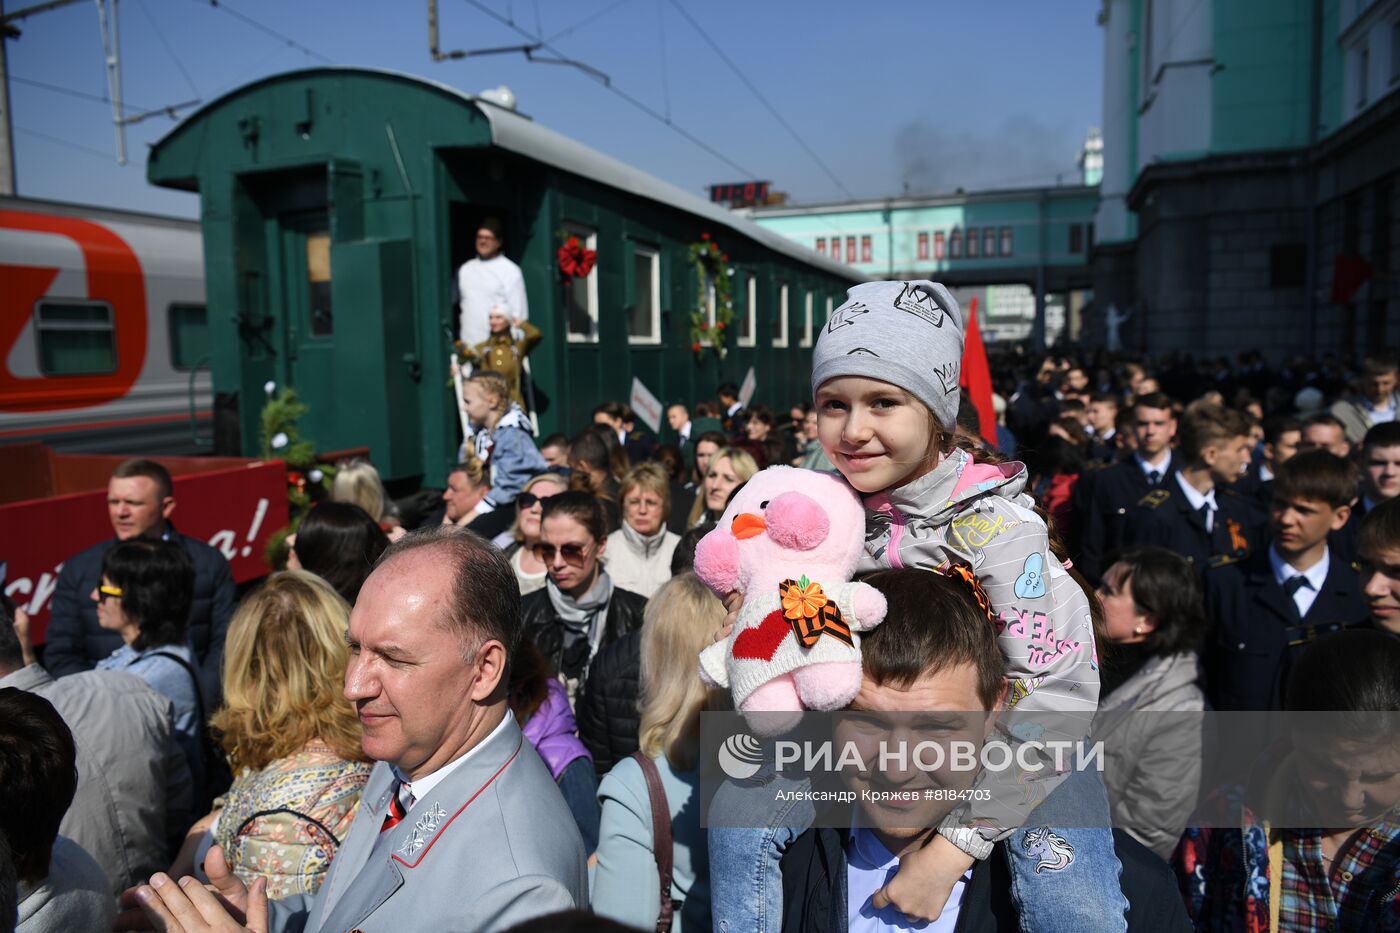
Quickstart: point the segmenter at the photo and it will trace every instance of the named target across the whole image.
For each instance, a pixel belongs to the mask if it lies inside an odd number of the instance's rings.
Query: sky
[[[438,0],[441,49],[477,50],[530,42],[509,24],[608,77],[611,85],[662,118],[651,117],[578,67],[528,62],[520,52],[434,63],[429,55],[426,0],[123,0],[118,6],[123,91],[128,115],[196,100],[206,103],[261,76],[329,64],[384,68],[427,77],[473,93],[505,83],[516,95],[520,112],[578,141],[699,194],[712,183],[767,180],[796,204],[1077,181],[1075,162],[1087,131],[1102,120],[1103,34],[1095,19],[1098,0],[867,0],[863,4],[825,0]],[[198,215],[197,195],[152,187],[145,180],[146,151],[176,124],[163,114],[127,127],[128,165],[118,165],[98,16],[94,3],[82,2],[20,21],[22,36],[7,43],[18,194],[25,196],[192,217]],[[665,124],[665,118],[720,155],[713,154]],[[37,0],[7,0],[10,13]]]

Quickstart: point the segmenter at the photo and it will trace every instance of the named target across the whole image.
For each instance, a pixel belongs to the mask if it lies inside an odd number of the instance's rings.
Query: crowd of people
[[[1286,710],[1400,714],[1400,400],[1395,359],[1376,355],[1354,370],[1333,359],[1211,360],[1090,355],[994,355],[993,425],[935,362],[961,358],[961,314],[948,292],[933,283],[870,283],[851,292],[871,310],[862,335],[824,331],[814,354],[813,394],[780,411],[741,403],[736,385],[668,406],[662,436],[648,435],[625,404],[602,400],[575,433],[535,438],[516,377],[480,368],[463,381],[472,432],[439,492],[392,501],[370,463],[346,464],[288,541],[287,565],[240,593],[220,552],[176,531],[174,484],[157,461],[125,461],[107,485],[113,535],[64,562],[43,645],[31,646],[24,612],[7,603],[0,638],[0,930],[362,930],[647,929],[804,930],[1226,930],[1400,929],[1400,719],[1369,717],[1371,731],[1313,737],[1331,750],[1332,772],[1296,748],[1261,757],[1256,781],[1339,816],[1318,829],[1279,829],[1247,811],[1235,828],[1197,828],[1190,819],[1221,789],[1205,786],[1201,721],[1135,714]],[[738,490],[768,466],[838,471],[865,502],[863,577],[889,606],[883,623],[863,635],[857,709],[884,711],[1043,709],[1083,714],[1109,743],[1102,777],[1046,782],[1048,798],[1023,826],[963,825],[951,802],[919,814],[919,830],[862,811],[849,830],[790,827],[787,835],[701,827],[700,714],[732,708],[732,697],[699,676],[699,652],[728,635],[742,594],[716,595],[694,572],[698,541],[719,528]],[[518,362],[538,337],[521,312],[462,337]],[[1111,814],[1113,830],[1055,817],[1080,810]],[[463,302],[497,269],[463,271]]]

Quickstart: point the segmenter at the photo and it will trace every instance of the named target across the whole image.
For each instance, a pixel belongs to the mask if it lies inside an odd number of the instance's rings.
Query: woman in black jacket
[[[574,703],[595,659],[604,648],[641,626],[646,598],[615,587],[599,559],[608,541],[603,507],[594,495],[572,491],[551,496],[543,503],[540,538],[533,548],[536,556],[549,572],[545,589],[527,595],[522,602],[524,630],[553,670],[558,671],[568,688],[570,701]]]

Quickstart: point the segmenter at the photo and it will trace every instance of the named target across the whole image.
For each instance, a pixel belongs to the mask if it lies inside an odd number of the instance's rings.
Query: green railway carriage
[[[811,339],[860,274],[729,212],[478,97],[411,76],[359,68],[318,68],[269,77],[229,93],[185,120],[153,148],[147,170],[152,183],[200,192],[215,401],[216,442],[221,452],[255,452],[265,383],[293,386],[310,407],[301,430],[323,450],[367,445],[386,479],[437,481],[454,457],[460,438],[447,363],[458,325],[453,286],[457,267],[472,255],[476,225],[488,214],[504,220],[507,254],[523,268],[532,320],[547,337],[531,356],[543,432],[579,429],[598,400],[628,398],[634,376],[664,402],[712,396],[718,383],[756,371],[758,400],[782,406],[807,393]],[[725,359],[692,350],[691,313],[713,289],[700,287],[688,250],[706,233],[727,253],[734,312]],[[577,234],[598,253],[591,275],[565,285],[557,259],[561,230]]]

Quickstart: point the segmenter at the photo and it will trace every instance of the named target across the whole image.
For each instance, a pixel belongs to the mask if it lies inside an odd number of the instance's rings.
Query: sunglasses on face
[[[585,546],[576,544],[567,544],[557,547],[544,543],[539,543],[533,546],[532,551],[536,559],[547,565],[552,565],[556,550],[565,563],[575,567],[582,566],[589,549]]]
[[[124,595],[124,590],[118,587],[106,585],[102,585],[97,588],[98,592],[97,600],[100,604],[110,598],[116,598],[121,599]]]
[[[528,492],[524,492],[517,497],[517,501],[521,510],[527,510],[551,497],[552,496],[541,496]]]

